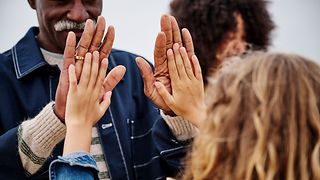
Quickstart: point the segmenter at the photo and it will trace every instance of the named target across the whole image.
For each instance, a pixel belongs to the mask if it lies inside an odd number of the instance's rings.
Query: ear
[[[29,5],[31,8],[35,10],[36,8],[36,2],[35,1],[37,0],[28,0]]]

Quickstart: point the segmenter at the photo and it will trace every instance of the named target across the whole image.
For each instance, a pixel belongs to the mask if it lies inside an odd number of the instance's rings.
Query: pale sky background
[[[116,39],[113,47],[132,52],[144,56],[153,63],[153,50],[155,38],[160,28],[159,21],[162,14],[169,12],[169,4],[170,0],[136,0],[132,1],[126,0],[104,0],[104,7],[102,15],[106,17],[107,23],[115,26],[116,30]],[[277,26],[277,28],[273,35],[273,45],[271,50],[284,52],[297,53],[310,58],[320,63],[320,0],[271,0],[270,11]],[[0,5],[1,28],[0,29],[0,53],[12,47],[26,32],[30,26],[36,26],[37,23],[35,11],[30,8],[26,0],[1,0]]]

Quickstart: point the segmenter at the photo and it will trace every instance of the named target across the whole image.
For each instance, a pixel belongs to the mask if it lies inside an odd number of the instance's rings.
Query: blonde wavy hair
[[[210,98],[207,116],[207,121],[194,141],[191,152],[188,157],[186,168],[181,179],[258,179],[262,180],[281,179],[293,180],[298,179],[320,179],[320,117],[319,113],[320,101],[320,69],[319,65],[302,57],[294,55],[258,53],[230,66],[219,76],[217,81],[208,85],[206,98]]]

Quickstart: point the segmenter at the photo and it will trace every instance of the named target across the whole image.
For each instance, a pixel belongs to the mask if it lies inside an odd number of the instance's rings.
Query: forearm
[[[65,136],[65,126],[55,115],[52,107],[54,103],[52,102],[45,106],[43,110],[35,117],[32,119],[24,121],[19,127],[18,134],[18,143],[19,155],[21,159],[22,164],[27,174],[31,175],[37,172],[44,164],[47,159],[50,155],[53,149]]]
[[[63,156],[64,156],[71,153],[78,152],[85,152],[89,153],[90,152],[91,138],[92,131],[92,127],[88,125],[70,125],[72,126],[67,125],[67,131],[65,140],[64,145],[64,149]]]

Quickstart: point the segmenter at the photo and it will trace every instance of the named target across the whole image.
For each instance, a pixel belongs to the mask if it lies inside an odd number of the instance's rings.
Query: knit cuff
[[[66,131],[66,127],[58,118],[54,113],[53,108],[54,102],[50,102],[52,103],[47,104],[44,108],[37,116],[32,119],[24,121],[20,126],[18,132],[18,138],[19,152],[22,162],[23,166],[28,173],[33,174],[44,164],[46,160],[50,155],[53,149],[60,141],[64,139]]]
[[[171,117],[173,116],[166,115],[164,114],[162,110],[161,109],[160,113],[162,117],[165,121],[177,139],[177,140],[181,141],[185,141],[195,137],[198,132],[198,128],[197,128],[188,121],[183,119],[183,117],[179,116]]]

